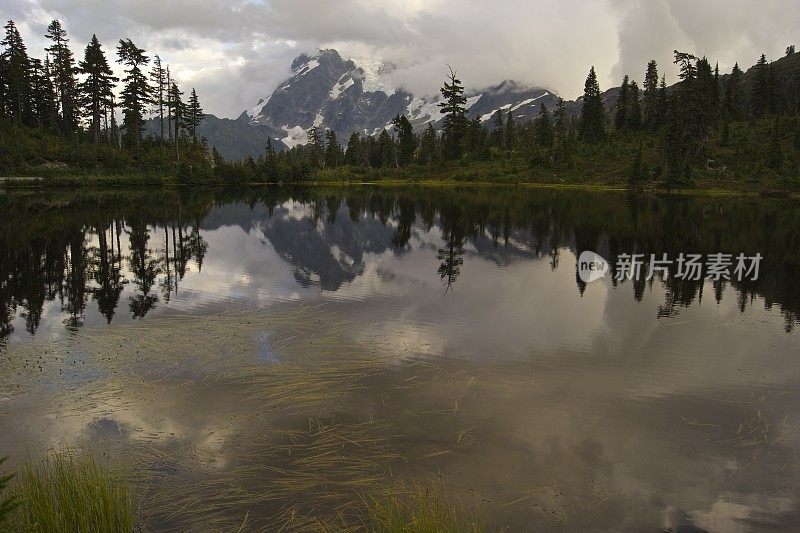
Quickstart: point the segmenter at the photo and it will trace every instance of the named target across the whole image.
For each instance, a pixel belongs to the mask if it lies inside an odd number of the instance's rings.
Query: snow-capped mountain
[[[392,71],[394,65],[375,62],[358,64],[352,60],[344,60],[336,50],[322,50],[312,56],[303,54],[292,62],[292,76],[283,82],[269,95],[259,100],[256,106],[243,112],[237,120],[246,120],[252,125],[266,130],[288,147],[306,143],[308,130],[313,126],[332,130],[345,139],[353,131],[368,133],[382,129],[396,114],[404,112],[412,97],[408,92],[391,90],[383,81],[382,76]]]
[[[429,122],[438,127],[443,117],[439,107],[440,97],[415,96],[403,89],[393,89],[385,77],[394,71],[394,65],[373,59],[343,59],[335,49],[322,50],[311,56],[302,54],[292,62],[292,76],[280,84],[271,94],[259,99],[256,105],[242,113],[238,119],[268,132],[272,137],[288,147],[306,143],[308,130],[313,126],[333,130],[342,143],[354,130],[366,135],[376,135],[385,128],[391,128],[391,119],[398,114],[406,114],[417,129],[423,129]],[[545,89],[523,86],[508,79],[497,86],[468,95],[467,105],[470,118],[479,117],[482,122],[489,122],[498,111],[514,112],[515,117],[523,121],[538,117],[540,104],[544,103],[549,108],[555,108],[557,96]]]
[[[373,58],[343,59],[335,49],[319,50],[315,55],[301,54],[292,63],[290,77],[278,85],[271,93],[267,93],[235,120],[221,119],[207,114],[199,132],[229,160],[261,155],[268,137],[279,150],[307,143],[309,129],[313,127],[334,130],[341,144],[346,144],[349,135],[355,131],[365,135],[377,135],[384,129],[392,129],[391,121],[397,114],[406,114],[418,132],[431,124],[438,129],[443,118],[439,105],[442,97],[414,95],[405,89],[393,87],[392,74],[396,69],[395,65]],[[537,118],[542,103],[552,112],[556,106],[559,96],[543,88],[526,86],[515,81],[507,80],[495,86],[467,94],[468,116],[491,128],[497,112],[512,113],[519,123]],[[580,102],[567,102],[567,111],[571,114],[577,112]]]

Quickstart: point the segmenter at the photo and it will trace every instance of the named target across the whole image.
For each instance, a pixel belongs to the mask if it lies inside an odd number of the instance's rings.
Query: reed
[[[0,530],[5,530],[12,513],[18,504],[16,497],[8,494],[7,490],[9,482],[13,479],[14,474],[0,474]],[[3,456],[0,460],[0,465],[2,465],[8,458]]]
[[[363,498],[366,511],[365,529],[377,533],[452,533],[481,532],[485,529],[475,516],[467,512],[461,504],[449,500],[440,486],[436,484],[425,486],[415,483],[379,497],[367,496]]]
[[[38,460],[28,456],[21,464],[12,485],[12,493],[19,505],[11,512],[10,523],[12,531],[49,532],[60,531],[103,532],[111,531],[129,532],[134,530],[134,514],[132,500],[124,472],[101,462],[88,454],[69,451],[49,452]]]

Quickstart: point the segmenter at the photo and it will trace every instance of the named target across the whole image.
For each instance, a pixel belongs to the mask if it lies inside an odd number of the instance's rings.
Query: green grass
[[[374,533],[444,533],[481,532],[485,530],[475,516],[469,514],[460,503],[453,503],[446,498],[441,488],[436,485],[425,487],[416,484],[382,497],[369,496],[364,498],[367,513],[366,528]]]
[[[11,514],[11,531],[52,532],[128,532],[134,530],[134,515],[131,494],[122,471],[99,462],[90,455],[72,452],[52,452],[39,459],[27,458],[19,467],[11,487],[18,505]]]
[[[12,474],[0,474],[0,530],[4,531],[10,518],[12,513],[18,504],[16,497],[13,495],[8,495],[7,490],[8,485],[15,475]],[[6,461],[8,457],[0,458],[0,465]]]

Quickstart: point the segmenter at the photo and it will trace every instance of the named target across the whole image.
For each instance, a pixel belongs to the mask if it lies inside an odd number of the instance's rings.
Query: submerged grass
[[[6,379],[0,376],[0,392],[13,402],[17,397],[37,406],[35,416],[51,415],[46,424],[50,447],[61,441],[96,445],[99,440],[112,457],[124,456],[132,466],[128,479],[131,497],[137,502],[137,526],[165,531],[362,531],[367,522],[362,494],[383,495],[375,502],[400,512],[400,502],[408,502],[406,507],[432,505],[433,510],[412,512],[421,525],[437,525],[439,517],[451,524],[473,523],[442,498],[408,499],[413,492],[404,489],[394,497],[396,472],[407,469],[409,459],[402,443],[415,441],[402,430],[429,435],[418,423],[426,416],[460,417],[459,405],[471,394],[473,377],[447,374],[430,365],[404,362],[412,354],[395,348],[385,336],[353,335],[354,326],[325,307],[312,305],[264,313],[232,312],[206,317],[171,316],[109,328],[83,328],[80,336],[14,345]],[[428,451],[424,468],[433,468],[440,448],[437,436],[431,444],[411,453],[411,460]],[[419,398],[394,420],[384,418],[392,396],[400,406],[408,395]],[[470,439],[448,434],[448,451]],[[427,414],[433,400],[436,414]]]
[[[365,525],[367,530],[377,533],[444,533],[483,532],[484,528],[476,516],[469,514],[461,504],[453,502],[448,499],[439,485],[422,486],[416,483],[381,497],[369,496],[364,497],[367,518]]]
[[[68,452],[51,452],[36,460],[29,456],[20,466],[12,488],[15,499],[20,504],[12,511],[10,523],[11,531],[40,532],[70,531],[91,532],[128,532],[134,530],[134,514],[132,500],[124,472],[100,462],[87,453]]]

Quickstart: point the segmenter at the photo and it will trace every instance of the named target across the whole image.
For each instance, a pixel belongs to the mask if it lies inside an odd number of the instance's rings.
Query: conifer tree
[[[417,140],[410,122],[405,115],[396,115],[392,122],[398,134],[398,145],[397,158],[398,166],[403,167],[407,166],[412,162],[417,146]]]
[[[463,150],[463,140],[466,123],[466,98],[464,94],[464,88],[455,71],[450,67],[450,73],[447,80],[440,90],[444,100],[438,104],[444,115],[442,126],[443,131],[442,142],[445,156],[450,159],[457,159],[461,157]]]
[[[702,128],[710,128],[718,113],[717,102],[716,98],[718,93],[715,88],[716,82],[710,64],[705,57],[697,61],[697,77],[694,92],[697,99],[698,113],[695,120],[702,124]]]
[[[149,60],[143,49],[137,47],[130,39],[120,40],[117,50],[119,62],[126,67],[126,76],[123,80],[124,86],[121,95],[121,104],[123,111],[123,124],[135,152],[139,152],[144,124],[144,112],[148,104],[152,102],[151,95],[152,91],[143,69],[147,64]]]
[[[744,111],[741,83],[742,77],[742,72],[737,63],[734,66],[727,82],[724,95],[724,106],[729,116],[736,120],[743,119]]]
[[[505,145],[505,124],[503,118],[503,114],[502,110],[498,110],[496,114],[495,113],[494,129],[492,132],[492,139],[493,145],[499,149],[503,149]]]
[[[3,84],[0,89],[3,95],[4,112],[16,122],[28,124],[32,123],[31,116],[31,98],[30,89],[31,63],[27,53],[27,49],[13,21],[9,20],[5,27],[5,35],[3,40],[0,44],[5,48],[2,53],[3,71]]]
[[[278,175],[278,158],[271,138],[267,136],[267,142],[265,147],[264,166],[265,176],[271,181],[277,181]]]
[[[517,143],[517,128],[513,116],[513,112],[509,110],[506,121],[504,138],[505,146],[506,150],[515,150]]]
[[[658,87],[657,100],[657,110],[655,118],[655,127],[658,128],[665,124],[668,110],[668,101],[667,88],[664,75],[662,77]]]
[[[312,125],[309,129],[307,133],[308,142],[310,150],[310,155],[313,166],[317,168],[322,167],[324,163],[325,143],[324,132],[317,126]]]
[[[626,113],[626,125],[629,130],[639,130],[642,125],[642,120],[639,94],[640,92],[637,83],[634,81],[629,84],[628,105]]]
[[[440,160],[439,140],[436,132],[431,123],[430,122],[422,135],[420,140],[419,161],[423,164],[431,164]]]
[[[782,105],[781,88],[778,78],[775,72],[775,67],[771,62],[768,66],[767,83],[767,109],[769,113],[780,113]]]
[[[194,144],[196,142],[196,133],[204,115],[202,107],[200,105],[199,100],[194,87],[193,86],[186,109],[185,124],[187,130],[191,136]]]
[[[762,54],[755,67],[755,73],[750,98],[750,104],[752,115],[756,118],[762,118],[769,112],[770,104],[770,96],[771,88],[770,71],[766,56]]]
[[[659,101],[658,90],[659,80],[656,60],[651,60],[648,64],[643,85],[642,104],[642,117],[643,125],[648,129],[653,130],[658,127],[658,99]]]
[[[550,148],[553,144],[553,128],[549,112],[543,102],[540,106],[539,116],[535,119],[534,128],[536,144],[544,148]]]
[[[4,53],[0,53],[0,119],[8,117],[6,94],[6,89],[8,78],[8,63]],[[0,140],[2,140],[2,136],[0,136]]]
[[[555,135],[561,139],[566,137],[568,129],[568,120],[565,102],[563,98],[559,98],[556,109],[554,113],[555,125]]]
[[[345,161],[348,165],[355,166],[361,166],[364,162],[364,157],[361,138],[358,132],[352,132],[349,138],[345,154]]]
[[[84,59],[79,64],[80,72],[85,75],[85,79],[79,84],[80,103],[85,110],[85,114],[89,118],[93,141],[96,147],[100,145],[102,124],[105,115],[105,111],[113,94],[113,85],[117,80],[114,76],[96,35],[94,35],[85,50]]]
[[[629,106],[629,77],[625,74],[617,98],[614,122],[615,128],[620,131],[627,130],[627,114]]]
[[[601,140],[605,137],[605,113],[603,101],[594,67],[591,67],[589,74],[586,80],[580,122],[580,136],[584,141],[591,142],[597,142]]]
[[[213,167],[218,169],[224,162],[224,160],[219,152],[215,146],[213,146],[211,151]]]
[[[181,98],[183,94],[179,89],[176,83],[173,82],[169,91],[169,108],[170,121],[172,126],[171,131],[171,137],[174,142],[175,155],[176,161],[179,160],[179,145],[180,131],[185,128],[185,113],[186,107]]]
[[[167,80],[167,73],[158,54],[155,54],[153,61],[153,67],[150,75],[150,79],[153,89],[153,99],[156,106],[159,118],[160,138],[163,144],[164,139],[165,125],[164,121],[165,95],[169,91],[169,86]]]
[[[40,126],[49,127],[57,125],[57,113],[55,88],[50,75],[49,64],[47,56],[43,64],[39,59],[31,58],[31,104],[32,112],[35,118],[35,125]]]
[[[63,130],[68,133],[74,132],[78,127],[78,101],[76,77],[77,70],[72,53],[68,46],[69,40],[65,31],[58,20],[53,20],[48,27],[46,37],[54,43],[46,49],[52,59],[51,67],[61,111],[61,121]]]
[[[677,85],[669,100],[664,152],[668,171],[668,184],[673,187],[686,185],[690,180],[692,166],[702,158],[709,135],[709,123],[706,112],[703,108],[702,86],[698,81],[698,64],[702,65],[703,61],[688,53],[675,51],[675,63],[679,65],[681,82]]]
[[[394,141],[387,130],[385,128],[378,137],[377,148],[380,155],[381,166],[388,167],[396,167],[396,149]]]
[[[325,152],[324,163],[325,167],[332,168],[339,166],[343,157],[341,148],[337,140],[335,132],[332,130],[328,129],[325,134]]]
[[[483,126],[480,117],[476,116],[474,119],[468,122],[467,148],[473,158],[480,160],[486,159],[489,155],[488,134],[487,130]]]
[[[172,114],[172,109],[173,107],[171,99],[172,90],[172,83],[170,70],[168,65],[165,70],[166,82],[166,97],[167,121],[168,141],[171,145],[172,141],[172,131],[173,133],[172,123],[173,119]]]

